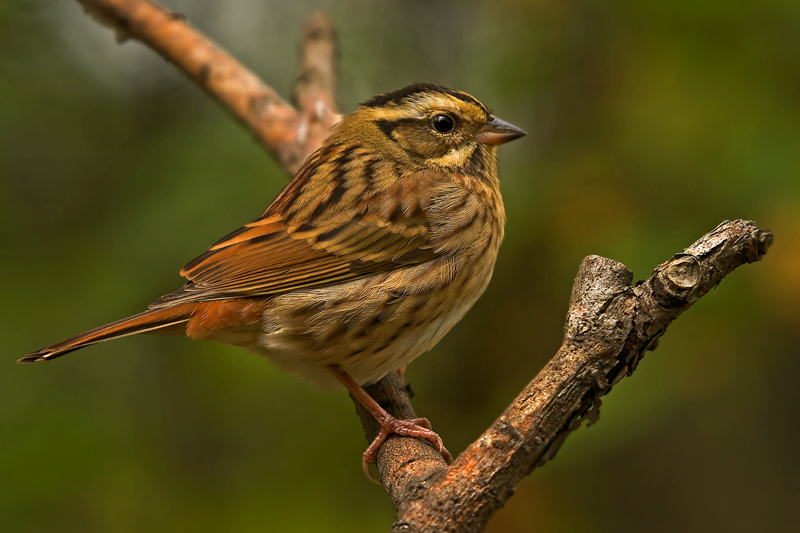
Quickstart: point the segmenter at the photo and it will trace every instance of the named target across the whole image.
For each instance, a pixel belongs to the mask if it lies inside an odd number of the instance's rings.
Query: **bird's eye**
[[[437,132],[442,133],[447,133],[453,130],[454,126],[454,122],[452,118],[444,114],[440,114],[433,117],[432,122],[433,127]]]

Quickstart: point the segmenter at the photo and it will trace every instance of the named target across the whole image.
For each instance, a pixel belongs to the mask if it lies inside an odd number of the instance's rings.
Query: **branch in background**
[[[314,13],[307,18],[301,45],[301,69],[295,85],[293,97],[295,104],[307,114],[322,116],[329,111],[336,111],[335,99],[336,91],[336,73],[338,62],[338,50],[336,44],[336,34],[329,20],[321,11]],[[318,140],[319,146],[328,133],[327,128]]]
[[[633,372],[646,350],[653,349],[669,324],[740,265],[760,260],[772,243],[772,233],[740,220],[722,224],[681,253],[656,268],[647,280],[631,288],[632,274],[622,263],[592,255],[582,262],[572,292],[564,342],[556,355],[495,422],[448,467],[431,445],[414,438],[391,436],[379,450],[377,464],[381,479],[398,512],[394,532],[478,532],[513,493],[514,486],[535,468],[552,459],[568,435],[585,419],[596,420],[601,396],[607,394],[616,383]],[[192,28],[179,16],[166,11],[147,0],[78,0],[95,19],[115,30],[119,39],[133,38],[141,41],[179,68],[245,125],[288,172],[294,173],[308,155],[318,148],[339,117],[335,110],[335,75],[337,55],[334,30],[325,16],[318,12],[308,18],[302,42],[301,71],[293,94],[297,109],[288,104],[270,87]],[[397,418],[416,418],[407,391],[396,374],[392,372],[366,391]],[[377,422],[355,401],[369,443],[378,432]]]
[[[322,144],[332,126],[340,119],[334,105],[336,47],[335,34],[329,21],[323,14],[317,13],[309,17],[302,43],[302,68],[295,92],[299,109],[294,108],[254,74],[190,26],[181,15],[170,12],[147,0],[78,0],[95,20],[113,29],[119,42],[131,38],[141,41],[179,69],[236,117],[279,162],[288,173],[294,174],[306,158]]]

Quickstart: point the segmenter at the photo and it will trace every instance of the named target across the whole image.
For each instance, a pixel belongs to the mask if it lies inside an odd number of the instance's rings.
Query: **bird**
[[[345,387],[377,420],[382,430],[362,455],[362,466],[367,476],[382,443],[393,433],[428,440],[449,463],[453,459],[427,419],[400,420],[390,415],[362,389],[432,348],[460,320],[488,286],[504,234],[505,214],[498,176],[496,149],[500,145],[526,135],[525,131],[495,116],[490,109],[468,93],[429,83],[418,83],[370,98],[344,117],[259,217],[216,242],[179,272],[187,280],[181,288],[158,299],[141,313],[95,328],[22,357],[20,363],[47,361],[100,342],[141,333],[177,334],[231,344],[267,357],[277,365],[323,388]]]

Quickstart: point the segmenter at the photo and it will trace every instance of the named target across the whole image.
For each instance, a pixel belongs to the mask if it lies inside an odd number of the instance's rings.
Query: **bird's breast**
[[[447,257],[335,286],[301,291],[276,297],[265,311],[259,343],[247,347],[268,357],[280,366],[324,388],[336,388],[337,384],[323,366],[329,364],[338,364],[360,384],[371,383],[412,360],[434,346],[464,315],[484,291],[491,277],[497,249],[489,246],[485,254],[472,261],[461,262],[456,257]]]

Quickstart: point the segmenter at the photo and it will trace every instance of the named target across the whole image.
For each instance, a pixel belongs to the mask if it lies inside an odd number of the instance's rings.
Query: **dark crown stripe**
[[[398,105],[404,100],[414,95],[422,93],[439,93],[449,95],[471,104],[475,105],[488,112],[487,108],[475,98],[463,92],[447,88],[431,83],[416,83],[400,89],[376,96],[360,105],[368,108],[380,107],[391,104]]]

